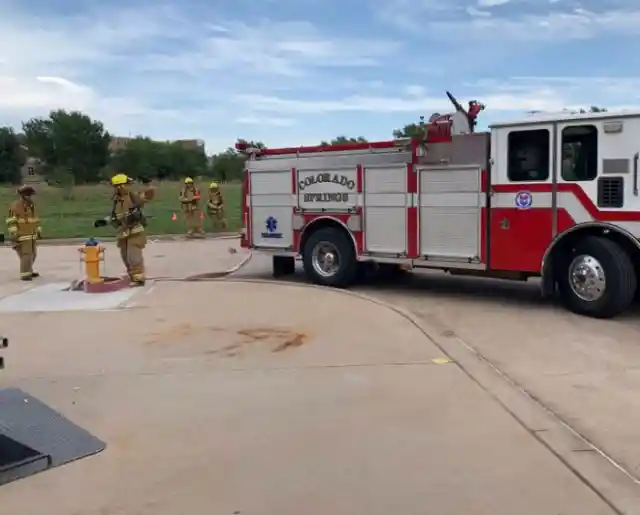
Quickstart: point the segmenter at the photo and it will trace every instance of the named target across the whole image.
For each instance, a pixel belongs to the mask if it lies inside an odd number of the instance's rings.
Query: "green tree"
[[[578,111],[583,114],[586,113],[602,113],[607,112],[607,109],[605,108],[600,107],[596,106],[591,106],[588,110],[582,109]]]
[[[242,179],[242,175],[245,165],[246,156],[235,149],[230,147],[226,150],[212,156],[211,175],[216,179],[222,182],[233,181],[237,181]],[[262,142],[239,138],[236,144],[247,144],[254,148],[265,149],[266,145]]]
[[[235,148],[228,148],[227,150],[212,156],[212,176],[219,181],[224,182],[240,180],[244,169],[245,156],[237,152]]]
[[[198,176],[207,174],[207,157],[203,150],[185,147],[179,142],[170,143],[154,141],[145,137],[138,137],[129,141],[125,147],[112,155],[109,166],[110,173],[125,173],[134,179],[141,178],[176,179],[188,176]]]
[[[30,154],[41,159],[45,165],[45,173],[51,173],[54,169],[58,175],[64,169],[71,173],[76,184],[95,182],[100,179],[100,171],[108,163],[110,135],[105,131],[103,124],[78,111],[67,112],[61,109],[50,113],[48,118],[35,118],[23,123],[23,131],[27,146]]]
[[[128,141],[126,147],[115,152],[111,156],[108,166],[110,175],[117,173],[124,173],[133,178],[161,176],[160,170],[161,166],[161,151],[160,144],[151,140],[152,139],[140,136]]]
[[[25,155],[21,146],[19,139],[13,129],[8,127],[0,127],[0,182],[16,184],[21,181],[21,167],[25,161]]]
[[[160,143],[158,149],[159,165],[158,176],[175,179],[177,178],[201,176],[207,174],[208,162],[207,157],[204,150],[188,148],[177,142],[172,143]]]
[[[320,144],[321,146],[325,146],[342,145],[352,143],[366,143],[367,139],[361,136],[357,137],[349,137],[342,135],[333,139],[329,142],[323,140]]]
[[[419,123],[414,123],[408,124],[401,128],[393,130],[393,137],[397,139],[404,138],[418,138],[424,135],[425,127],[424,117],[421,117]]]

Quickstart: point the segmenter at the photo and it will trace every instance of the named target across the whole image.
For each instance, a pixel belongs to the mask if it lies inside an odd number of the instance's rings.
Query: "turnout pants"
[[[209,208],[208,213],[211,223],[211,225],[214,230],[227,230],[227,222],[225,217],[224,208],[212,209],[214,208]]]
[[[129,276],[132,282],[141,282],[145,280],[145,273],[143,251],[146,245],[147,241],[145,233],[139,233],[119,240],[117,244],[120,251],[121,258]]]
[[[200,218],[200,210],[196,208],[184,212],[185,216],[187,225],[187,235],[192,237],[195,236],[200,236],[204,234],[204,231],[202,226],[202,222]]]
[[[20,277],[30,277],[34,274],[33,268],[37,255],[37,244],[35,240],[18,242],[13,247],[19,257],[20,267]]]

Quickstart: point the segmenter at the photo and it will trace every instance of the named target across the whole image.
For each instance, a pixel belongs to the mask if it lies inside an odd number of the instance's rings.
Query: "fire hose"
[[[218,272],[207,272],[182,277],[160,276],[150,277],[147,279],[159,282],[189,282],[212,281],[219,280],[235,273],[248,264],[252,257],[252,253],[250,253],[238,263],[229,269]],[[229,248],[229,253],[238,253],[234,247]]]

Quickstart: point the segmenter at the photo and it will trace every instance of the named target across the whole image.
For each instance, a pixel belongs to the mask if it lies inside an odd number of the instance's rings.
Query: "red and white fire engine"
[[[566,307],[577,313],[600,318],[610,318],[629,308],[635,296],[640,259],[640,203],[638,179],[638,151],[640,147],[640,112],[536,114],[520,120],[493,124],[488,132],[475,132],[476,118],[484,106],[473,101],[466,110],[448,93],[456,112],[432,116],[419,138],[330,146],[259,149],[240,144],[238,148],[247,155],[243,184],[244,248],[273,253],[273,271],[276,276],[294,272],[296,258],[301,257],[307,277],[318,284],[347,288],[369,262],[383,267],[442,269],[450,273],[520,280],[541,276],[543,296],[559,293]]]

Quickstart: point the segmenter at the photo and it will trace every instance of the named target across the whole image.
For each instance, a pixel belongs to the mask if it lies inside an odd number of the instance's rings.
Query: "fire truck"
[[[244,248],[272,253],[274,277],[294,273],[296,260],[301,258],[306,276],[316,284],[345,288],[355,283],[364,267],[438,269],[451,273],[523,281],[539,276],[543,296],[558,295],[570,311],[595,318],[612,318],[630,308],[636,293],[640,259],[640,203],[638,179],[640,112],[621,112],[536,114],[518,120],[495,123],[486,131],[476,131],[477,118],[485,106],[472,100],[466,109],[447,91],[455,111],[430,117],[416,137],[380,142],[324,146],[260,149],[242,143],[236,147],[246,155],[242,203],[244,226],[240,242]]]

